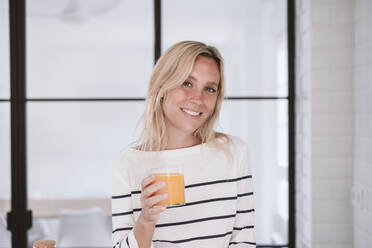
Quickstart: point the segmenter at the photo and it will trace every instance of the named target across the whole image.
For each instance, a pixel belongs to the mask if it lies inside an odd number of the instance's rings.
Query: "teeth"
[[[190,110],[184,109],[182,109],[183,111],[193,116],[197,116],[200,115],[200,112],[195,112]]]

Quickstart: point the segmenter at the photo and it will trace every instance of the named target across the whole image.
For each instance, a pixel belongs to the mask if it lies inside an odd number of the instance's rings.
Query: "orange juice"
[[[156,176],[155,183],[160,181],[164,181],[166,182],[166,186],[155,193],[156,195],[160,194],[164,194],[167,193],[168,195],[168,199],[166,199],[158,203],[157,205],[165,205],[169,206],[176,205],[181,205],[185,203],[184,177],[184,175],[180,173],[155,173]]]

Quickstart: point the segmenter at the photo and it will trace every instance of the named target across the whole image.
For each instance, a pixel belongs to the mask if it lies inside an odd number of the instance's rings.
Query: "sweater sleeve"
[[[240,180],[238,181],[237,188],[238,195],[237,204],[237,208],[236,217],[232,234],[231,239],[229,244],[229,248],[249,248],[256,247],[255,239],[254,234],[254,215],[253,192],[253,188],[252,175],[249,162],[247,145],[244,142],[243,148],[240,155],[238,159],[238,171]]]
[[[119,169],[119,163],[113,166],[113,170],[112,193],[113,191],[112,200],[112,226],[113,224],[112,236],[113,248],[138,248],[138,244],[136,240],[134,235],[133,230],[135,223],[131,198],[131,192],[126,175],[124,175],[124,172]]]

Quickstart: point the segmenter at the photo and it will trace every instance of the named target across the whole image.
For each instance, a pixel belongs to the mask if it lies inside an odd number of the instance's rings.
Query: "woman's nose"
[[[201,90],[196,89],[192,91],[190,100],[191,100],[192,103],[199,104],[199,106],[202,102],[203,98],[203,94],[202,90]]]

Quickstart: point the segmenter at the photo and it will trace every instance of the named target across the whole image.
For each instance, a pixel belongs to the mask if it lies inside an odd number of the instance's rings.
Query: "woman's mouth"
[[[181,110],[189,115],[196,117],[196,116],[200,116],[202,113],[203,112],[198,112],[183,108],[181,108]]]

